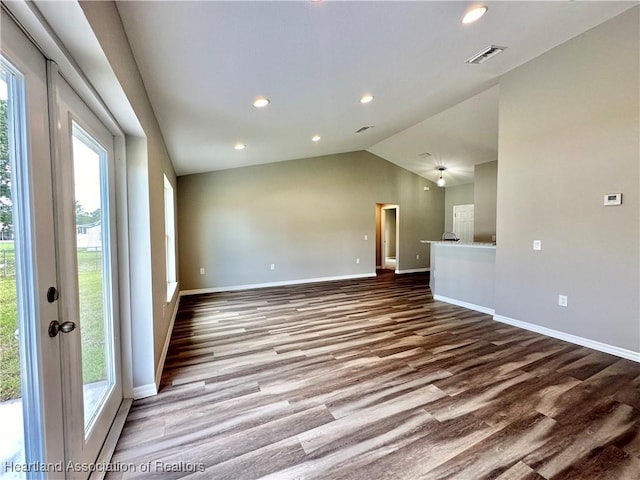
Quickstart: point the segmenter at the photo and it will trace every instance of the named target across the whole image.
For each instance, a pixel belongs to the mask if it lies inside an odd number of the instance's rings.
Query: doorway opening
[[[394,204],[384,204],[380,203],[376,205],[376,262],[377,270],[390,271],[397,272],[399,267],[399,206]]]

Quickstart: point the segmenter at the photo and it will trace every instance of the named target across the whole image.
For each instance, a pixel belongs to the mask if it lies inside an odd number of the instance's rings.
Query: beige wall
[[[180,238],[189,240],[180,249],[180,277],[182,290],[206,289],[341,276],[374,274],[376,265],[376,203],[399,204],[398,222],[400,234],[398,269],[409,270],[428,267],[428,248],[419,240],[440,238],[443,226],[444,193],[429,181],[365,151],[356,152],[178,177],[178,221]],[[198,274],[200,267],[205,269],[205,275]],[[269,270],[272,263],[276,265],[275,271]]]
[[[164,192],[163,175],[166,175],[176,191],[176,177],[156,119],[120,20],[115,2],[81,2],[81,6],[125,93],[145,133],[145,138],[127,138],[127,169],[129,188],[132,279],[132,300],[134,388],[150,384],[147,348],[152,348],[153,365],[151,369],[155,375],[169,327],[170,319],[178,297],[174,296],[170,302],[166,302],[166,275],[164,233]],[[150,346],[148,339],[151,332],[144,326],[148,324],[153,331],[153,341]],[[141,215],[149,217],[143,221],[135,222]],[[144,269],[150,269],[150,274],[144,273]],[[150,298],[146,298],[151,291]]]
[[[498,163],[495,161],[475,165],[474,172],[474,241],[481,242],[489,242],[493,241],[493,237],[496,233],[497,180]]]
[[[453,207],[456,205],[466,205],[474,203],[474,183],[466,184],[457,186],[444,188],[445,203],[444,224],[444,231],[449,232],[453,232]]]
[[[639,7],[635,8],[563,44],[506,75],[500,83],[498,198],[496,277],[496,314],[640,353],[640,270],[639,245],[640,231],[639,164],[640,152],[639,123],[640,22]],[[623,205],[615,207],[603,207],[603,194],[623,193]],[[568,295],[568,307],[558,307],[558,294]],[[532,251],[533,239],[542,240],[542,251]]]

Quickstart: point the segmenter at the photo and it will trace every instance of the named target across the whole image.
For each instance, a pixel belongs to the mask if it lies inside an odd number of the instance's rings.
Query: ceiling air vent
[[[423,158],[427,158],[431,156],[432,155],[428,152],[423,152],[418,155],[418,157]]]
[[[491,45],[471,57],[465,61],[465,63],[472,64],[481,64],[498,54],[505,50],[507,47]]]
[[[374,128],[374,126],[364,126],[360,128],[354,133],[361,133],[369,129]]]

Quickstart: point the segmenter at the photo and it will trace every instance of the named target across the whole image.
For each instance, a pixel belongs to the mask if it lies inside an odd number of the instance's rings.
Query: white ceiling
[[[436,165],[446,165],[448,186],[472,181],[473,165],[497,159],[498,82],[500,75],[637,4],[633,2],[487,2],[490,11],[475,24],[462,25],[460,19],[473,2],[329,1],[242,2],[175,2],[119,1],[119,12],[178,175],[366,149],[431,180],[437,179]],[[508,46],[506,51],[481,65],[467,65],[464,60],[490,44]],[[262,110],[251,105],[258,95],[268,97],[272,103]],[[363,105],[358,101],[365,92],[376,96],[370,104]],[[364,125],[376,126],[362,134],[354,132]],[[233,147],[238,141],[248,146],[240,152]],[[310,142],[314,133],[322,136],[321,142]],[[423,152],[432,153],[428,158],[418,157]]]

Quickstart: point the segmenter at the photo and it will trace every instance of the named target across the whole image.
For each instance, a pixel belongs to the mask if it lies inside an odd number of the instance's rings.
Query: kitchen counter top
[[[426,243],[439,245],[462,247],[490,248],[496,248],[496,244],[489,242],[468,242],[444,241],[440,240],[436,241],[430,240],[420,240],[421,243]]]

